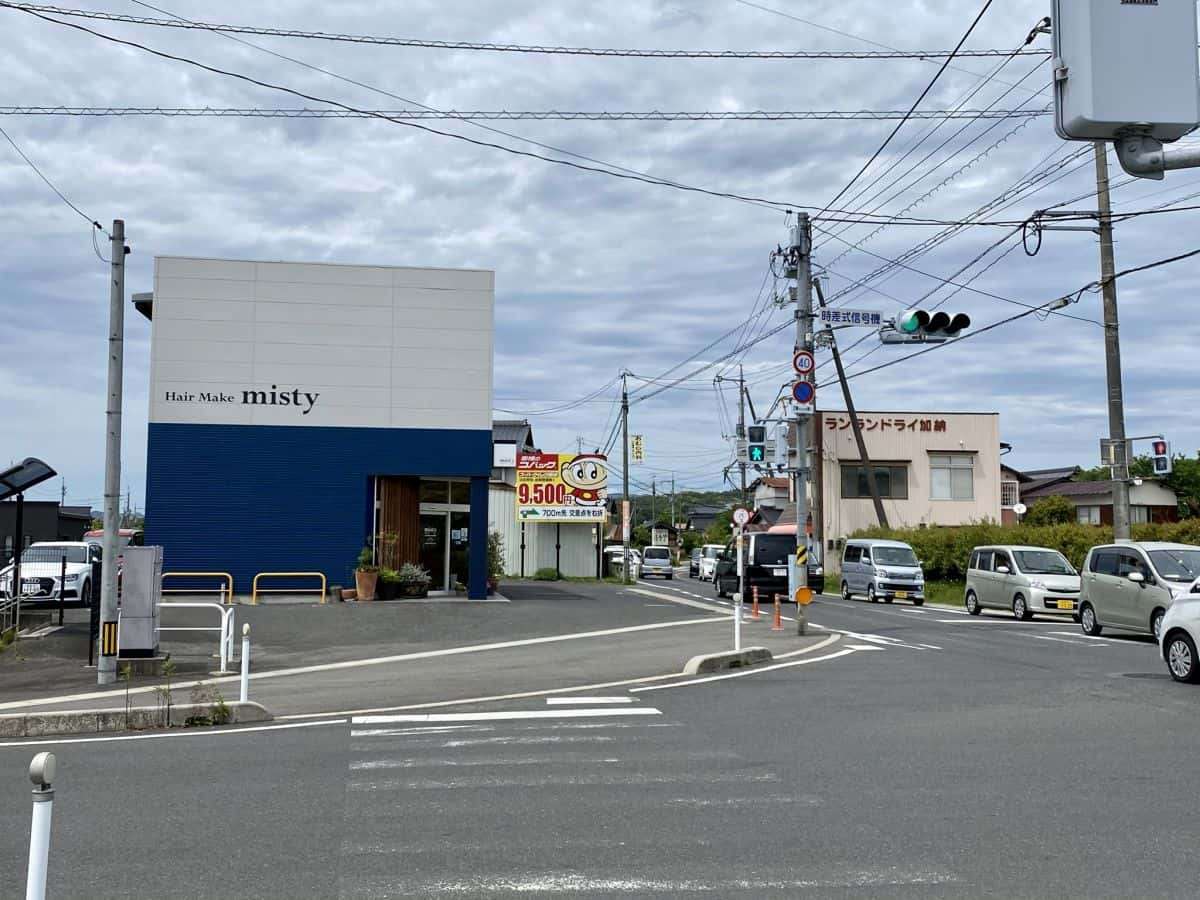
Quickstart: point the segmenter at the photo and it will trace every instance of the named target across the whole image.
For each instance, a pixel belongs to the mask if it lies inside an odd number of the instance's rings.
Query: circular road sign
[[[815,359],[811,352],[802,350],[796,353],[793,358],[793,366],[795,371],[801,375],[807,375],[814,371],[815,367]]]
[[[1019,516],[1022,516],[1028,511],[1026,505],[1022,503],[1016,503],[1013,508],[1014,513]]]
[[[742,508],[738,508],[733,511],[732,518],[733,522],[739,527],[744,527],[749,521],[751,517],[749,510]]]
[[[810,405],[814,402],[816,390],[814,385],[806,381],[800,381],[793,385],[792,395],[796,402],[804,406]]]

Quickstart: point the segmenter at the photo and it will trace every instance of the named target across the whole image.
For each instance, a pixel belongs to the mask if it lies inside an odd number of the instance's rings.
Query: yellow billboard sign
[[[607,520],[608,468],[606,456],[598,454],[561,454],[525,453],[518,456],[516,472],[517,504],[517,520],[523,522],[603,523]]]

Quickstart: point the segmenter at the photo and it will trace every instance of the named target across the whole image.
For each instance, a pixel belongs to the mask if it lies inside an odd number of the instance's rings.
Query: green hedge
[[[971,550],[977,546],[998,544],[1040,546],[1059,550],[1077,567],[1081,566],[1087,552],[1092,546],[1113,541],[1112,527],[1071,524],[1040,526],[1021,525],[1006,527],[989,522],[965,526],[916,529],[868,529],[852,535],[858,538],[882,538],[902,541],[911,545],[922,561],[926,578],[937,580],[963,579]],[[1166,541],[1200,545],[1200,519],[1190,519],[1178,523],[1133,525],[1133,539],[1145,541]]]

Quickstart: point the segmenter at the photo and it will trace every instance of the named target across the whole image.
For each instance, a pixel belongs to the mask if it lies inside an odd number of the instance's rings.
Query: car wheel
[[[1165,656],[1171,676],[1177,681],[1185,683],[1195,683],[1200,682],[1200,663],[1198,663],[1196,646],[1192,640],[1185,632],[1176,631],[1169,637],[1165,650]]]
[[[92,604],[91,587],[90,581],[85,581],[80,589],[79,600],[81,606],[89,608]]]
[[[849,601],[853,598],[847,582],[843,581],[841,585],[841,598],[845,601]]]
[[[875,589],[873,585],[868,585],[867,598],[870,603],[879,603],[878,599]]]
[[[924,598],[914,598],[912,601],[913,606],[919,607],[924,605]]]
[[[1014,598],[1012,608],[1014,618],[1021,621],[1027,621],[1032,619],[1032,614],[1023,595],[1017,594]]]
[[[1085,604],[1081,607],[1080,614],[1080,623],[1082,632],[1086,635],[1091,636],[1099,636],[1103,630],[1101,625],[1097,619],[1093,607],[1089,604]]]
[[[890,596],[885,596],[884,598],[884,602],[888,604],[892,604],[894,601],[894,597]]]
[[[981,610],[976,593],[973,591],[968,591],[965,600],[965,605],[967,612],[971,615],[976,616],[980,615]]]
[[[670,573],[666,575],[666,579],[669,580],[673,580],[673,573]]]
[[[1160,609],[1153,612],[1151,619],[1151,631],[1157,641],[1161,641],[1162,626],[1164,615],[1164,611]]]

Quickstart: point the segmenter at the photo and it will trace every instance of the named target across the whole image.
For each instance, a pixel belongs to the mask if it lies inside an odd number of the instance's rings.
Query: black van
[[[788,534],[753,533],[746,536],[746,560],[745,573],[746,595],[743,600],[749,601],[754,588],[758,587],[760,602],[771,603],[776,593],[783,595],[783,599],[788,600],[788,567],[796,549],[796,538]],[[719,597],[726,597],[738,590],[736,543],[731,541],[718,561],[714,581],[716,592]],[[824,590],[823,569],[810,564],[808,572],[808,585],[816,594]]]

